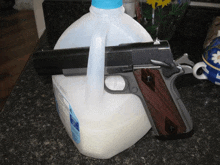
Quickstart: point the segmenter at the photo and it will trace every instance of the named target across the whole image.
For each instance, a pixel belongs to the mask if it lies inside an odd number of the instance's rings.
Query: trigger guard
[[[116,94],[124,94],[128,93],[127,91],[129,84],[128,86],[128,82],[123,76],[119,75],[115,75],[111,76],[105,76],[104,85],[105,90],[109,93]]]

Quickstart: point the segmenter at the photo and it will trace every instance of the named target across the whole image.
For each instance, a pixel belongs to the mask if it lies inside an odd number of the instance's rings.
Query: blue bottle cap
[[[106,9],[113,9],[121,7],[123,4],[122,0],[92,0],[92,6],[97,7],[95,8]]]

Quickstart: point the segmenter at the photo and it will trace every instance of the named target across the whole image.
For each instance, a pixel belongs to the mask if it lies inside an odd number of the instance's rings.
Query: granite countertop
[[[5,105],[3,111],[0,115],[0,164],[84,164],[110,164],[114,165],[129,164],[141,164],[158,165],[162,164],[173,165],[192,165],[196,164],[209,165],[209,164],[216,165],[220,164],[220,92],[220,86],[215,85],[208,81],[198,81],[192,76],[184,76],[178,79],[177,87],[184,103],[191,115],[194,125],[194,134],[191,138],[177,140],[161,141],[155,138],[151,129],[141,140],[139,140],[136,144],[108,160],[102,160],[90,158],[80,154],[68,136],[60,119],[56,110],[54,97],[52,89],[51,77],[42,77],[37,74],[33,66],[32,59],[27,64],[24,70]],[[183,21],[184,26],[178,30],[173,38],[170,42],[173,54],[176,57],[183,53],[188,52],[192,61],[197,62],[201,60],[202,46],[208,25],[202,28],[206,29],[199,37],[194,36],[193,27]],[[198,25],[202,22],[206,25],[205,19],[201,13],[194,13],[192,10],[190,15],[197,19],[196,15],[204,19],[197,21]],[[41,41],[40,46],[46,47],[45,43]],[[191,24],[196,22],[191,18]],[[182,32],[187,28],[187,34]],[[186,15],[185,21],[189,20]]]

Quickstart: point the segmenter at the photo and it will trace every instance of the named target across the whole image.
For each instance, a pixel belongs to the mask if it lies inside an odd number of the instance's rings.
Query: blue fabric
[[[220,48],[216,47],[213,48],[209,50],[208,51],[208,58],[205,59],[212,65],[218,68],[220,68],[220,63],[216,61],[216,56],[214,59],[214,55],[217,55],[218,52],[220,52]]]
[[[106,9],[113,9],[121,7],[123,5],[123,1],[121,0],[92,0],[92,6],[97,7],[95,8]]]
[[[208,75],[205,71],[203,72],[211,82],[216,83],[220,83],[220,78],[219,80],[220,74],[220,72],[216,70],[209,66],[207,66],[207,70],[209,70],[209,71]]]
[[[220,37],[215,38],[211,43],[210,42],[211,47],[215,47],[220,45]]]
[[[204,73],[211,82],[220,84],[220,71],[214,68],[220,68],[220,54],[219,56],[220,48],[220,37],[216,37],[205,50],[203,56],[210,65],[207,64],[207,71],[208,69],[209,73],[204,72]],[[213,66],[210,66],[211,65]]]

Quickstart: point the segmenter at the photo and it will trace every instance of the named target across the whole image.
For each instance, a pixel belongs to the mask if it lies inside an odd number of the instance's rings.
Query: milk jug
[[[122,0],[92,0],[92,4],[90,8],[90,12],[83,16],[66,29],[57,42],[54,49],[61,49],[81,47],[90,47],[88,64],[87,75],[83,76],[72,76],[66,77],[63,75],[53,75],[52,78],[57,110],[65,129],[80,153],[90,157],[102,159],[108,159],[133,145],[148,132],[151,127],[150,123],[140,99],[136,95],[130,94],[110,94],[104,90],[104,83],[112,90],[119,90],[124,88],[125,84],[124,79],[118,76],[113,76],[105,78],[104,76],[105,46],[116,46],[120,44],[139,42],[152,42],[152,38],[142,26],[128,15],[124,13],[124,9]]]

